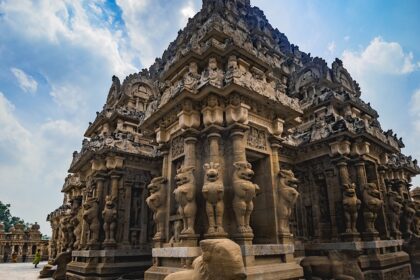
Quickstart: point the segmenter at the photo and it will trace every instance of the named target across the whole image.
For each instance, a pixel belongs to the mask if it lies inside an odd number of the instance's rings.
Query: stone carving
[[[217,60],[214,58],[210,58],[209,61],[208,68],[204,70],[201,76],[200,86],[202,86],[208,83],[213,86],[220,88],[224,85],[223,84],[224,74],[222,70],[218,68]]]
[[[200,241],[200,246],[202,250],[202,255],[196,258],[193,262],[193,269],[189,270],[172,273],[165,277],[164,280],[222,280],[239,280],[247,278],[242,258],[240,246],[228,239],[208,239]]]
[[[72,218],[71,222],[73,226],[74,230],[73,229],[73,234],[75,238],[73,245],[73,249],[80,249],[80,242],[82,226],[81,220],[82,218],[80,213],[79,212]]]
[[[53,274],[52,278],[56,280],[66,280],[67,264],[71,262],[71,252],[64,252],[60,254],[56,257],[56,258],[52,263],[52,265],[57,266],[57,268],[55,272]]]
[[[178,169],[175,178],[176,184],[176,188],[174,191],[175,199],[178,204],[178,211],[182,218],[183,222],[183,229],[180,234],[195,234],[194,227],[197,208],[196,201],[195,202],[196,191],[195,180],[193,172],[195,167],[183,167],[183,166]]]
[[[267,140],[266,139],[266,135],[265,131],[261,130],[258,129],[254,127],[250,127],[248,134],[247,140],[247,144],[248,146],[253,148],[262,150],[266,150],[266,144]]]
[[[219,175],[220,169],[220,164],[211,162],[203,165],[205,173],[204,183],[202,191],[204,197],[206,201],[206,211],[209,223],[209,228],[207,232],[209,234],[214,234],[215,232],[224,234],[225,232],[223,226],[224,202],[223,203],[224,192],[224,188],[223,183]]]
[[[349,184],[344,184],[343,187],[343,204],[344,214],[346,222],[346,227],[345,232],[348,233],[357,233],[356,224],[358,215],[358,211],[360,207],[361,203],[361,201],[357,198],[356,191],[355,192],[356,185],[353,183]]]
[[[202,109],[203,117],[203,122],[206,127],[212,125],[222,125],[223,121],[223,108],[219,104],[218,98],[214,95],[210,95],[207,99],[206,106]]]
[[[381,199],[380,193],[375,183],[369,183],[364,186],[363,191],[363,196],[364,210],[363,212],[366,232],[373,233],[377,232],[374,226],[375,221],[377,217],[377,214],[383,203]]]
[[[403,238],[407,238],[411,237],[413,233],[411,229],[415,214],[416,214],[415,205],[413,201],[411,201],[405,200],[403,204],[403,210],[404,216],[403,214],[404,223],[403,230],[405,237]]]
[[[153,212],[153,219],[155,223],[156,227],[156,233],[154,239],[158,240],[163,238],[165,229],[166,204],[166,187],[167,179],[163,177],[157,177],[152,179],[151,183],[147,187],[150,193],[149,197],[146,199],[146,203]]]
[[[388,194],[388,198],[389,214],[389,218],[391,231],[394,235],[395,238],[401,234],[400,229],[399,231],[400,225],[400,217],[402,210],[403,207],[402,202],[402,198],[397,192],[393,191],[389,191]]]
[[[349,280],[365,280],[364,275],[359,266],[355,257],[353,256],[347,256],[336,251],[330,251],[328,256],[310,256],[306,257],[301,261],[300,265],[303,267],[305,279],[311,280],[314,279],[326,279]]]
[[[233,175],[233,185],[234,193],[233,206],[235,214],[238,231],[240,233],[252,233],[252,229],[250,226],[250,217],[254,207],[253,200],[257,194],[260,190],[259,186],[255,184],[250,181],[254,174],[251,164],[245,161],[243,162],[236,162],[233,164],[235,168]]]
[[[106,196],[105,203],[105,207],[103,211],[102,212],[103,222],[104,220],[103,228],[105,233],[105,237],[104,244],[115,244],[115,231],[117,224],[117,212],[115,200],[114,198],[110,196]]]
[[[196,63],[195,62],[191,62],[189,66],[189,70],[184,76],[183,85],[184,83],[184,88],[191,91],[196,91],[196,88],[201,76],[202,75],[198,74],[198,67]]]
[[[293,210],[295,204],[300,193],[296,190],[298,181],[291,170],[280,170],[278,174],[279,179],[278,184],[277,193],[278,191],[278,217],[279,229],[281,233],[290,233],[289,224],[289,220]]]
[[[184,138],[180,136],[178,136],[172,140],[171,148],[172,152],[172,157],[177,157],[183,154],[184,152]]]
[[[99,209],[98,202],[96,198],[91,197],[86,199],[85,203],[83,205],[84,212],[83,213],[83,218],[87,224],[89,231],[89,240],[88,245],[93,245],[97,244],[99,240],[99,236],[100,224],[98,216],[99,214]]]

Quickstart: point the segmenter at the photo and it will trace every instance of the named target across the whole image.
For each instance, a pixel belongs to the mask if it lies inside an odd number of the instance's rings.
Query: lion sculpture
[[[252,229],[250,226],[250,217],[254,207],[253,200],[259,192],[260,190],[259,186],[251,182],[251,178],[253,177],[254,173],[251,164],[248,162],[245,161],[241,162],[236,162],[233,164],[235,168],[233,175],[233,185],[234,193],[233,206],[237,224],[239,233],[252,233]]]
[[[330,251],[327,256],[308,256],[303,259],[299,264],[303,267],[305,279],[310,280],[328,279],[345,280],[365,280],[364,275],[359,266],[357,262],[357,256],[354,256],[355,252],[350,252],[346,253],[342,252],[338,253],[337,251]]]
[[[344,184],[343,187],[343,201],[342,199],[343,206],[346,225],[346,233],[357,233],[356,224],[358,215],[358,211],[360,207],[361,203],[361,202],[357,197],[355,187],[356,189],[356,185],[353,183],[351,184]]]
[[[209,162],[203,165],[203,167],[205,172],[204,183],[202,191],[204,197],[206,201],[206,210],[208,218],[209,224],[208,234],[219,233],[225,233],[223,226],[224,203],[223,200],[224,192],[224,188],[223,184],[219,175],[219,169],[220,167],[218,163]]]
[[[402,210],[403,207],[402,202],[402,198],[397,192],[393,191],[389,191],[388,194],[388,205],[390,210],[389,213],[389,217],[391,232],[395,235],[400,235],[401,233],[399,229],[400,227],[400,217]]]
[[[86,199],[86,201],[83,205],[83,218],[86,222],[90,233],[89,244],[97,244],[99,240],[99,236],[100,224],[99,217],[98,219],[99,209],[98,202],[96,198],[91,197]]]
[[[111,244],[115,243],[115,231],[117,224],[117,212],[115,200],[114,198],[110,196],[106,196],[105,203],[105,207],[103,211],[102,212],[103,221],[104,221],[103,227],[105,234],[105,238],[104,243],[111,243]]]
[[[155,223],[156,227],[156,233],[153,239],[162,239],[165,231],[166,202],[166,193],[165,186],[167,182],[167,179],[163,177],[157,177],[152,179],[150,184],[147,187],[150,193],[149,197],[146,199],[146,203],[153,212],[153,219]]]
[[[375,183],[367,183],[363,189],[364,212],[363,211],[366,232],[376,232],[374,225],[378,212],[382,206],[383,202],[379,191]]]
[[[192,265],[193,269],[184,271],[176,272],[168,275],[164,280],[241,280],[247,278],[245,271],[240,247],[234,242],[228,239],[209,239],[200,241],[200,246],[202,250],[202,255],[198,257],[194,260]]]
[[[174,191],[175,199],[178,204],[178,211],[182,218],[183,222],[183,229],[180,234],[195,234],[194,227],[197,209],[196,200],[195,202],[196,191],[195,180],[193,172],[195,167],[180,167],[177,171],[175,178],[177,188]]]
[[[296,189],[297,187],[298,179],[295,178],[294,173],[290,170],[280,170],[278,174],[279,178],[278,185],[278,204],[277,204],[279,224],[279,228],[282,233],[290,233],[289,224],[289,219],[292,213],[293,208],[297,200],[299,193]]]

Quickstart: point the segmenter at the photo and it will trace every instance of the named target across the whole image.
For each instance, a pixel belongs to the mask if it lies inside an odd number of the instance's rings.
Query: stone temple
[[[376,111],[361,99],[361,88],[337,58],[330,68],[322,58],[312,57],[289,42],[285,35],[270,25],[262,11],[251,5],[249,0],[203,0],[202,8],[150,68],[126,77],[122,83],[114,76],[104,107],[85,131],[81,151],[75,152],[63,188],[64,204],[48,216],[53,232],[49,248],[52,260],[64,252],[71,255],[66,274],[68,279],[161,279],[177,271],[166,279],[397,279],[410,279],[420,268],[420,189],[410,190],[412,177],[420,173],[417,161],[401,153],[404,143],[392,130],[383,131]]]

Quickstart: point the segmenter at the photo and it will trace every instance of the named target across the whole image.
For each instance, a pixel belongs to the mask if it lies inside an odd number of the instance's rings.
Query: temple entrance
[[[275,213],[273,193],[272,178],[270,161],[268,155],[251,151],[247,151],[247,159],[251,164],[255,174],[252,181],[259,186],[260,192],[254,200],[254,210],[251,215],[251,225],[254,235],[253,244],[268,244],[276,242],[276,230]]]

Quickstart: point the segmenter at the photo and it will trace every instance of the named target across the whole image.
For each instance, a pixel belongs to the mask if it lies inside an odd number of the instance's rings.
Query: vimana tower
[[[229,239],[239,245],[247,279],[321,279],[409,279],[420,268],[420,189],[410,189],[411,178],[420,173],[417,161],[401,153],[404,143],[390,130],[383,132],[376,111],[361,99],[361,89],[337,58],[330,68],[322,58],[312,57],[289,42],[286,36],[271,26],[261,10],[251,6],[249,0],[203,0],[202,8],[150,68],[126,77],[122,83],[114,75],[105,105],[85,132],[81,150],[73,153],[73,159],[63,187],[64,204],[48,216],[53,232],[50,247],[50,258],[57,258],[64,252],[68,253],[67,279],[114,279],[134,271],[139,279],[163,279],[172,272],[190,269],[194,259],[204,253],[204,261],[217,253],[217,248],[200,247],[200,240]]]

